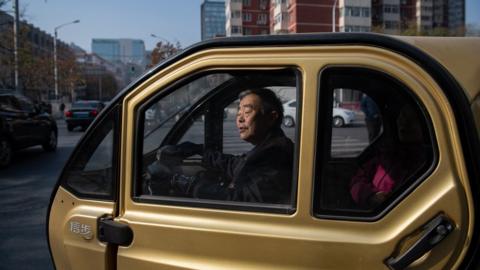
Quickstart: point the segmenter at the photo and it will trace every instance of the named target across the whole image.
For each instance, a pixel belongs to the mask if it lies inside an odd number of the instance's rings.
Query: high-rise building
[[[371,0],[282,0],[272,0],[270,10],[270,32],[276,34],[285,33],[331,32],[335,27],[335,31],[349,32],[370,31],[371,27]]]
[[[409,31],[420,32],[427,33],[436,30],[444,30],[438,34],[453,35],[463,35],[465,23],[465,0],[372,0],[372,25],[374,30],[390,34],[400,34]]]
[[[226,24],[226,36],[251,35],[270,34],[269,23],[269,0],[226,0],[225,8]]]
[[[225,14],[225,0],[205,0],[201,5],[201,40],[204,40],[222,36],[225,36],[225,23],[226,19]]]
[[[466,19],[465,8],[465,0],[448,0],[448,25],[449,33],[453,35],[460,35],[460,36],[465,34],[465,23]]]
[[[338,6],[339,10],[338,22],[339,32],[371,32],[372,0],[338,0]]]
[[[400,29],[401,21],[401,15],[400,0],[372,0],[372,30],[378,32],[382,32],[388,34],[398,34]]]
[[[273,34],[282,34],[289,33],[290,19],[291,17],[289,13],[294,9],[289,8],[288,0],[272,0],[270,7],[270,32]]]
[[[390,34],[401,34],[410,30],[410,34],[423,33],[430,33],[439,30],[436,34],[463,35],[465,26],[465,0],[269,0],[269,33],[274,34],[320,32],[329,32],[333,31],[346,32],[368,32],[372,31]],[[251,30],[246,29],[246,20],[251,20],[251,15],[245,8],[246,3],[253,5],[254,0],[227,0],[226,7],[226,20],[227,36],[252,34]]]
[[[145,45],[143,40],[133,39],[92,39],[92,52],[109,61],[113,63],[120,62],[126,64],[135,64],[145,66]]]

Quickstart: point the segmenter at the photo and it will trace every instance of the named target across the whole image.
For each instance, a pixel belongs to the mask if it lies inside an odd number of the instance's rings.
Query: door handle
[[[416,260],[420,258],[443,240],[453,231],[454,225],[452,221],[442,213],[434,218],[422,227],[423,235],[404,253],[395,257],[391,256],[385,260],[385,263],[389,268],[394,270],[403,269],[407,267]]]
[[[97,227],[98,237],[99,241],[121,246],[126,246],[130,245],[133,240],[133,232],[130,227],[126,224],[114,221],[112,217],[108,216],[99,217],[97,223]]]

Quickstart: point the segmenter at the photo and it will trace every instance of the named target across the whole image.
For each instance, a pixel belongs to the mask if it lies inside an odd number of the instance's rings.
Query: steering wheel
[[[200,162],[192,162],[192,159],[186,162],[184,161],[188,156],[180,149],[175,145],[167,145],[162,147],[157,151],[155,161],[148,166],[143,176],[143,188],[144,194],[153,195],[172,195],[172,193],[181,196],[187,196],[190,192],[190,185],[188,181],[194,181],[201,172],[206,170],[205,169]],[[182,194],[182,190],[185,190],[184,194]]]

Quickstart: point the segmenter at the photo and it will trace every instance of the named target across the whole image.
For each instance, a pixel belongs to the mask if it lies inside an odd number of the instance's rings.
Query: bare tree
[[[173,44],[169,42],[162,43],[164,42],[157,42],[156,47],[152,50],[151,57],[151,63],[150,61],[149,67],[155,66],[157,64],[167,58],[181,51],[181,46],[179,42],[177,42]]]

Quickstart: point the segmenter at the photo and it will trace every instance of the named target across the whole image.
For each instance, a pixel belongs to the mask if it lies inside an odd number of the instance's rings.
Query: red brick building
[[[288,28],[288,33],[297,33],[320,32],[332,32],[332,8],[335,0],[290,0],[288,7],[288,12],[290,20]],[[338,19],[338,4],[336,9],[337,21]],[[338,22],[336,24],[338,31]]]
[[[269,12],[270,0],[226,0],[226,32],[227,36],[244,35],[255,35],[268,34],[270,33],[269,24]]]

